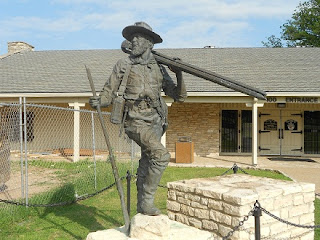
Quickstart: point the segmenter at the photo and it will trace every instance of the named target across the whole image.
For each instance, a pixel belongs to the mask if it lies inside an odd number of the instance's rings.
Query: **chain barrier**
[[[232,167],[226,171],[222,174],[220,175],[222,176],[226,175],[228,173],[232,170],[234,169],[234,164],[233,167]]]
[[[232,170],[235,175],[238,171],[239,170],[243,172],[244,174],[248,174],[245,170],[240,167],[235,163],[234,164],[230,169],[229,169],[222,174],[220,175],[222,176],[226,175],[228,173]]]
[[[70,201],[61,202],[57,203],[47,204],[27,204],[19,202],[7,200],[0,199],[0,202],[12,205],[20,206],[33,207],[53,207],[70,205],[78,202],[84,200],[88,199],[97,195],[111,188],[116,185],[116,181],[108,186],[94,193],[90,194],[86,194],[82,196],[77,196],[74,200]],[[122,181],[128,176],[124,176],[119,179]]]
[[[251,216],[255,216],[255,218],[260,217],[262,212],[266,213],[266,214],[280,222],[285,224],[300,228],[315,229],[316,229],[320,228],[320,225],[305,225],[293,223],[276,216],[265,209],[266,208],[261,207],[261,206],[257,199],[252,210],[244,217],[242,221],[240,221],[238,225],[233,228],[227,235],[222,238],[223,240],[227,240],[237,231],[239,231],[240,227],[243,226],[246,221],[248,221],[249,217]],[[258,235],[259,237],[258,239],[260,239],[260,222],[259,220],[258,226],[255,226],[256,235],[258,230],[259,231]]]
[[[260,205],[260,209],[265,213],[271,217],[279,221],[280,222],[285,223],[285,224],[300,228],[302,228],[315,229],[320,228],[320,225],[303,225],[290,222],[286,220],[279,218],[281,217],[276,216],[268,211],[262,207]]]
[[[253,209],[249,211],[248,215],[244,216],[243,220],[238,223],[238,225],[233,228],[227,235],[222,238],[223,240],[227,240],[237,231],[239,231],[240,227],[243,226],[246,221],[248,221],[249,217],[254,215],[254,211],[256,208],[256,207],[255,205]]]
[[[245,174],[249,175],[249,173],[248,173],[243,169],[240,167],[238,167],[240,171],[241,171]]]
[[[168,189],[169,188],[165,185],[158,184],[158,187],[164,188]],[[130,175],[131,178],[137,179],[137,175]]]

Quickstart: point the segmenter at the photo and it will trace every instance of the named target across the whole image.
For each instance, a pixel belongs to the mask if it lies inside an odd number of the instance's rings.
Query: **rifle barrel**
[[[266,100],[266,93],[256,88],[250,86],[243,83],[240,83],[229,78],[218,74],[214,72],[206,70],[201,68],[184,62],[180,60],[175,59],[163,54],[161,54],[153,50],[152,52],[156,60],[160,63],[169,66],[173,66],[178,68],[185,72],[193,75],[210,81],[226,87],[245,94],[262,100]]]

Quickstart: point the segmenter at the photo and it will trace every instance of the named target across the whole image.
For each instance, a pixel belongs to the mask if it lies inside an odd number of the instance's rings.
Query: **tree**
[[[297,8],[294,12],[291,19],[284,24],[280,27],[282,31],[281,34],[281,38],[278,38],[273,35],[268,38],[268,42],[261,42],[266,47],[283,47],[283,41],[286,41],[286,46],[289,47],[304,46],[308,47],[311,46],[316,47],[320,47],[320,0],[310,0],[299,4]]]
[[[268,42],[266,42],[262,41],[262,44],[266,47],[271,48],[269,47],[275,48],[279,48],[283,47],[283,44],[280,38],[278,38],[274,35],[272,35],[266,39],[268,39]]]

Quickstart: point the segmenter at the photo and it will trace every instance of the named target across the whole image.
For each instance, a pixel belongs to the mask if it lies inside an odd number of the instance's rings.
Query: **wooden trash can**
[[[176,163],[193,163],[194,161],[194,144],[191,140],[191,137],[180,137],[178,141],[177,143],[176,141],[176,146],[175,153]]]

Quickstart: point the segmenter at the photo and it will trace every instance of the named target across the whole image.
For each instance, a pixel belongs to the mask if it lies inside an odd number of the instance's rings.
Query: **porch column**
[[[75,162],[79,161],[80,153],[80,111],[79,113],[80,107],[85,107],[85,103],[73,102],[75,103],[69,103],[69,106],[74,108],[74,139],[73,158],[73,162]]]
[[[161,142],[164,147],[166,147],[166,132],[162,135],[161,140]],[[168,107],[171,107],[172,103],[166,103]]]
[[[258,107],[263,107],[264,105],[264,103],[258,103],[258,99],[256,98],[254,98],[252,104],[246,104],[247,107],[252,107],[252,165],[255,166],[259,163],[257,161],[258,151]]]
[[[258,146],[258,107],[257,98],[254,98],[253,102],[252,111],[252,165],[255,166],[257,165]]]

